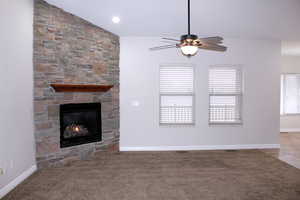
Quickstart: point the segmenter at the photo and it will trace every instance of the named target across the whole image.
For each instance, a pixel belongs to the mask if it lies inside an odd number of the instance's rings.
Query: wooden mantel
[[[57,92],[106,92],[112,88],[114,86],[112,85],[96,85],[78,84],[51,84],[51,87]]]

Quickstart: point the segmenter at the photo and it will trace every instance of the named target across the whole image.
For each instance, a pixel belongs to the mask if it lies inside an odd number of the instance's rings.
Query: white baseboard
[[[155,146],[135,147],[120,147],[120,151],[178,151],[182,150],[183,151],[202,150],[233,150],[252,149],[276,149],[280,148],[280,144],[251,144],[247,145],[213,145],[193,146]]]
[[[37,170],[37,166],[35,165],[34,165],[25,171],[20,175],[12,181],[7,185],[4,187],[0,189],[0,199],[2,198],[11,191],[18,185],[30,176]]]
[[[300,133],[300,128],[293,128],[289,129],[280,129],[280,132],[283,133],[292,133],[296,132]]]

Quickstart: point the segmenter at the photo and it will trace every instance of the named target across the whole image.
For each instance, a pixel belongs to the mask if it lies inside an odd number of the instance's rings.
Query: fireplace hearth
[[[62,148],[67,147],[79,145],[89,143],[101,141],[102,137],[101,114],[101,103],[85,103],[83,104],[68,104],[60,105],[60,145]]]

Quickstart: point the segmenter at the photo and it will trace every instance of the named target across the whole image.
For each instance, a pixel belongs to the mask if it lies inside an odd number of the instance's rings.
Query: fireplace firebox
[[[67,147],[79,145],[87,143],[97,142],[102,140],[102,135],[101,112],[101,103],[85,103],[83,104],[68,104],[60,105],[60,145],[62,148]]]

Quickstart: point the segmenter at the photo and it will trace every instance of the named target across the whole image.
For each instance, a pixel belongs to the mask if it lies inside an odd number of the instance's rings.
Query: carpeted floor
[[[183,152],[156,152],[120,153],[101,153],[89,161],[79,161],[65,167],[42,170],[36,173],[3,199],[6,200],[300,200],[300,170],[289,165],[260,151],[249,150],[247,151],[205,151]]]

